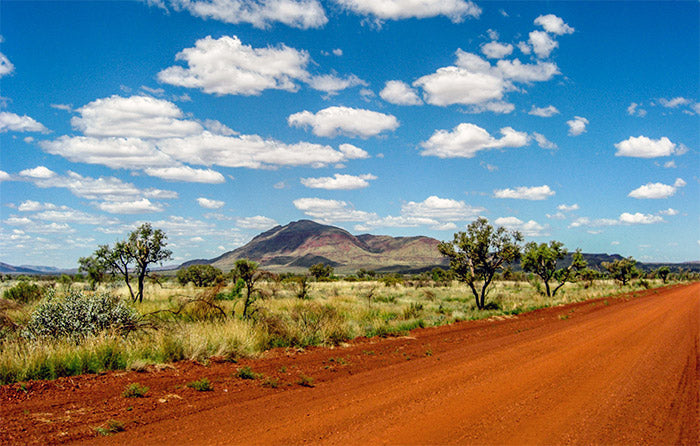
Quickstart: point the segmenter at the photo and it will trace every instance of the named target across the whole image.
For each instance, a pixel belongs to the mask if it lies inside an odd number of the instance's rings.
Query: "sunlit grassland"
[[[562,288],[553,299],[543,296],[528,282],[496,282],[491,287],[487,299],[491,304],[487,310],[477,310],[471,292],[465,284],[454,282],[449,286],[417,286],[405,285],[387,286],[378,282],[334,282],[311,282],[308,299],[298,299],[294,284],[274,282],[262,284],[262,297],[255,302],[253,316],[246,320],[241,319],[242,303],[240,298],[233,300],[212,300],[213,291],[167,282],[162,285],[148,284],[144,302],[132,306],[143,318],[143,328],[124,336],[114,333],[105,333],[77,341],[68,339],[31,341],[21,337],[21,327],[26,324],[38,302],[3,311],[20,328],[0,338],[0,384],[36,379],[52,379],[58,377],[120,369],[142,369],[152,365],[168,363],[186,359],[205,362],[212,357],[231,360],[242,357],[256,357],[273,347],[290,347],[301,348],[312,345],[337,345],[359,336],[386,336],[403,334],[414,328],[444,325],[459,321],[514,315],[539,308],[566,304],[645,288],[637,281],[629,286],[621,287],[612,281],[597,281],[587,289],[583,283],[571,283]],[[101,286],[98,292],[107,292],[128,300],[127,287],[113,283]],[[194,298],[209,299],[216,307],[191,303],[182,305]],[[661,280],[648,280],[646,286],[661,286]],[[2,283],[1,291],[12,284]],[[84,288],[84,284],[75,284],[71,287]],[[217,291],[227,293],[226,288]]]

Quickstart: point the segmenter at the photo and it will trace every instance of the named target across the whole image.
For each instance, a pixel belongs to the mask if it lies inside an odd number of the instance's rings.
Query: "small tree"
[[[154,263],[160,263],[171,258],[172,251],[165,249],[167,236],[161,229],[154,230],[149,223],[144,223],[131,233],[126,240],[116,242],[112,249],[107,245],[100,245],[91,258],[80,259],[81,269],[85,264],[88,268],[93,265],[98,270],[108,271],[114,274],[120,274],[124,279],[133,301],[143,302],[144,279],[150,274],[149,266]],[[137,289],[136,294],[131,285],[130,278],[131,271],[137,277]],[[91,270],[86,269],[89,275]]]
[[[622,259],[611,262],[604,262],[601,264],[609,273],[611,278],[620,282],[621,282],[622,286],[626,285],[631,279],[638,276],[639,271],[636,267],[636,261],[631,257]]]
[[[320,280],[329,279],[333,275],[334,269],[332,266],[321,263],[317,263],[309,267],[309,273],[314,276],[316,280]]]
[[[266,272],[258,269],[259,265],[256,262],[245,259],[240,259],[236,261],[232,274],[235,282],[239,279],[243,280],[246,289],[243,314],[243,318],[249,318],[249,308],[256,298],[256,294],[260,295],[260,291],[255,287],[258,281],[266,276]]]
[[[667,283],[668,277],[670,273],[670,268],[667,266],[662,266],[657,269],[655,273],[656,277],[661,278],[664,284]]]
[[[87,279],[91,289],[95,290],[97,285],[103,281],[108,271],[108,266],[103,259],[102,259],[95,255],[87,257],[83,257],[79,259],[79,271],[87,273]]]
[[[584,259],[579,249],[573,255],[571,264],[567,267],[557,269],[557,262],[565,258],[568,251],[560,241],[550,241],[549,246],[545,243],[538,244],[534,242],[526,244],[521,262],[521,266],[524,271],[536,273],[543,280],[545,287],[547,297],[553,297],[556,293],[566,282],[571,280],[575,273],[581,270],[587,266],[587,263]],[[551,291],[549,282],[554,279],[560,283]]]
[[[451,269],[457,279],[468,284],[473,294],[478,309],[484,309],[488,288],[496,273],[506,265],[519,259],[520,255],[520,244],[524,238],[518,231],[509,231],[502,227],[494,228],[485,218],[481,217],[467,226],[467,232],[459,232],[454,234],[454,240],[450,242],[443,242],[438,245],[439,251],[449,258]],[[481,282],[481,290],[477,290],[478,282]]]
[[[221,270],[210,265],[206,264],[199,264],[197,265],[191,265],[185,268],[178,270],[177,275],[177,280],[181,285],[185,285],[191,281],[196,287],[202,287],[211,286],[220,281],[223,280],[223,274]]]

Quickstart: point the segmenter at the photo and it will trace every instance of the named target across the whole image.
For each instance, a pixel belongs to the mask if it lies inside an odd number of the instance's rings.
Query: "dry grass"
[[[55,377],[117,369],[142,369],[150,365],[167,363],[185,359],[204,361],[213,356],[228,358],[256,356],[270,347],[284,346],[333,345],[358,336],[383,336],[402,333],[417,327],[444,325],[456,321],[516,314],[538,308],[566,304],[643,288],[638,284],[622,288],[611,281],[599,281],[587,289],[580,283],[568,284],[560,290],[554,299],[543,296],[528,282],[497,282],[492,286],[487,301],[497,304],[495,309],[477,311],[470,289],[464,284],[455,282],[449,287],[418,287],[402,286],[388,287],[376,282],[311,282],[308,299],[299,300],[292,285],[267,284],[263,287],[275,287],[274,297],[256,301],[253,317],[247,321],[231,315],[241,313],[241,301],[213,301],[221,309],[209,313],[209,307],[195,311],[186,310],[178,314],[161,311],[179,308],[185,300],[203,296],[206,291],[165,282],[163,286],[148,284],[146,290],[147,299],[133,307],[143,315],[160,311],[156,316],[148,316],[149,327],[126,338],[108,332],[77,343],[66,340],[30,342],[16,333],[0,338],[0,384],[33,379],[51,379]],[[5,312],[19,326],[27,321],[36,304],[9,309]],[[115,282],[99,289],[128,299],[128,289]],[[662,281],[650,280],[651,286],[660,286]],[[269,288],[263,295],[274,295]]]

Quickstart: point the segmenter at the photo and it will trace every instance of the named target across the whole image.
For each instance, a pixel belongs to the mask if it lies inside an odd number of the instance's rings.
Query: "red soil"
[[[541,310],[507,319],[457,323],[451,326],[414,330],[408,338],[360,339],[337,349],[273,350],[262,359],[205,365],[183,362],[162,371],[109,373],[26,383],[26,392],[17,384],[0,387],[0,444],[37,444],[79,442],[94,444],[282,444],[315,443],[369,444],[383,443],[418,444],[470,443],[475,444],[699,444],[700,369],[698,351],[700,324],[700,283]],[[246,366],[278,382],[278,388],[264,387],[265,378],[246,380],[236,377],[237,369]],[[150,388],[145,398],[125,398],[120,394],[129,383],[140,383]],[[107,426],[108,419],[122,422],[126,431],[99,438],[94,428]],[[213,383],[214,391],[199,393],[185,384],[206,377]],[[300,376],[312,377],[314,388],[299,385]]]

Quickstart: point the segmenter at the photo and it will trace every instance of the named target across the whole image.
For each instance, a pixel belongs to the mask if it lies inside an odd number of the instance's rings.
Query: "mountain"
[[[253,238],[248,244],[208,261],[191,261],[186,264],[207,263],[226,271],[231,269],[237,259],[246,258],[258,262],[266,269],[273,271],[286,271],[299,272],[316,263],[322,263],[333,266],[338,272],[345,273],[354,272],[362,268],[382,272],[397,271],[405,272],[430,269],[436,266],[447,267],[447,262],[437,250],[438,240],[427,237],[401,237],[381,236],[366,234],[355,236],[343,229],[306,220],[301,220],[284,226],[277,226]]]
[[[41,274],[40,271],[25,267],[19,266],[15,266],[0,262],[0,273],[13,274]]]

